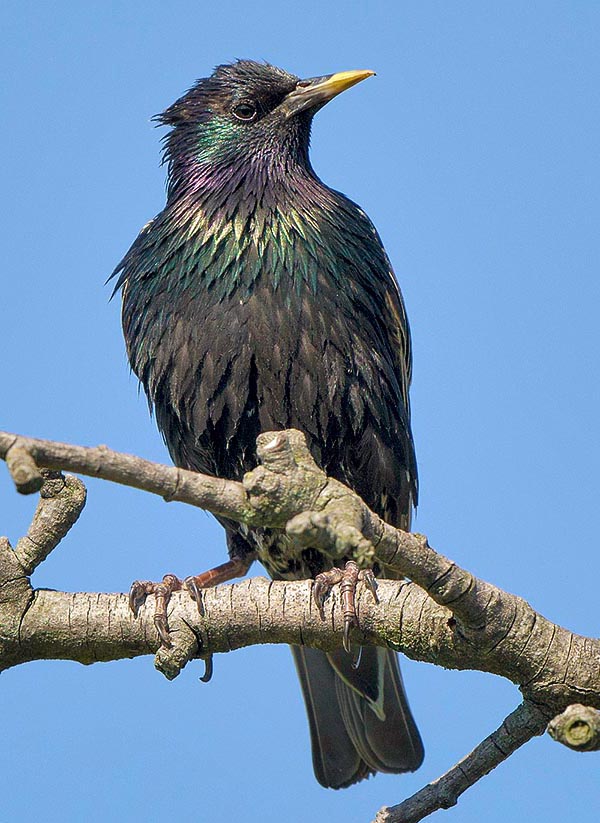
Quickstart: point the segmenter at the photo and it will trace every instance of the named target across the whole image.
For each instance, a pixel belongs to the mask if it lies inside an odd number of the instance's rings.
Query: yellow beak
[[[318,82],[311,88],[316,91],[318,89],[321,94],[325,94],[330,99],[349,88],[369,77],[375,75],[375,72],[371,70],[354,70],[339,72],[323,78],[317,78]]]
[[[308,109],[316,111],[340,93],[369,77],[374,75],[375,71],[367,70],[352,70],[299,81],[296,88],[286,97],[282,104],[288,117]]]

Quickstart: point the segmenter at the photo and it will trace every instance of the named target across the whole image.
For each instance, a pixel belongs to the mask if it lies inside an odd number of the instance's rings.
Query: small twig
[[[583,752],[600,751],[600,711],[588,706],[577,704],[572,704],[563,712],[552,720],[548,726],[548,732],[553,739],[575,751]]]
[[[17,490],[20,493],[25,495],[34,493],[40,490],[43,484],[44,480],[29,450],[25,447],[17,440],[7,450],[5,456],[6,463]]]
[[[502,762],[533,737],[542,734],[546,726],[547,718],[537,707],[525,700],[521,705],[506,718],[500,727],[484,740],[470,753],[443,775],[398,805],[380,809],[373,823],[417,823],[437,810],[450,808],[456,804],[460,795]]]
[[[183,502],[218,513],[243,519],[247,508],[243,484],[207,476],[178,468],[154,463],[132,455],[112,451],[105,446],[83,447],[57,442],[18,436],[0,431],[0,458],[5,459],[9,465],[17,452],[17,467],[34,465],[57,470],[66,470],[123,484],[162,496],[166,499]],[[36,492],[42,486],[41,481],[37,488],[18,488],[24,493]],[[16,484],[14,472],[10,470]],[[21,483],[21,474],[17,478]]]

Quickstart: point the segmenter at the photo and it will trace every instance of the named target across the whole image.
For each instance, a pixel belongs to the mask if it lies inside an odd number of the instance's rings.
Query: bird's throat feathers
[[[167,205],[143,230],[115,272],[120,274],[118,284],[134,290],[137,282],[153,290],[190,298],[210,289],[210,299],[220,301],[234,293],[242,300],[252,292],[259,278],[269,278],[271,289],[282,289],[287,301],[307,288],[315,295],[321,278],[334,288],[344,277],[345,262],[364,265],[365,257],[381,258],[380,243],[364,213],[353,203],[321,182],[312,168],[308,156],[310,118],[296,119],[289,129],[264,130],[258,135],[233,125],[232,120],[212,114],[205,119],[196,111],[193,118],[169,110],[161,121],[172,126],[165,140],[165,160],[169,167]],[[365,237],[372,248],[365,248]]]
[[[283,130],[264,129],[260,132],[248,131],[229,118],[212,114],[203,118],[201,114],[192,122],[185,121],[174,126],[164,139],[164,161],[168,167],[168,202],[184,197],[204,201],[212,197],[220,198],[232,196],[244,183],[249,190],[258,193],[267,186],[285,186],[286,180],[291,177],[308,181],[315,178],[308,155],[311,122],[309,118],[299,119]]]
[[[314,175],[287,173],[273,176],[268,168],[230,166],[226,169],[215,164],[208,164],[202,179],[198,179],[194,188],[169,198],[165,209],[145,227],[117,269],[120,275],[116,288],[127,283],[128,290],[141,283],[155,291],[167,291],[175,298],[184,292],[191,298],[207,289],[213,292],[213,299],[221,300],[235,292],[241,299],[250,294],[259,278],[270,278],[270,286],[292,296],[307,288],[313,293],[317,293],[319,276],[335,281],[340,275],[340,248],[344,254],[353,252],[344,228],[344,211],[353,205],[321,183]]]

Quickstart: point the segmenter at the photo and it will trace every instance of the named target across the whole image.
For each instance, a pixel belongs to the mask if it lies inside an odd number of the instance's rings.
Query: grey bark
[[[189,660],[257,643],[305,644],[327,650],[341,646],[343,627],[340,599],[334,591],[321,615],[311,599],[311,582],[276,582],[258,578],[203,591],[199,610],[186,593],[174,593],[168,610],[173,648],[161,648],[154,625],[151,599],[134,620],[124,594],[68,593],[32,589],[28,577],[75,523],[86,501],[82,481],[58,473],[67,470],[129,485],[248,524],[285,530],[301,544],[319,547],[336,559],[352,554],[363,567],[376,561],[408,578],[412,582],[380,581],[378,604],[367,591],[359,591],[356,642],[391,647],[412,658],[455,669],[475,669],[507,677],[519,687],[524,701],[502,726],[446,774],[398,806],[380,810],[376,821],[416,821],[455,802],[462,792],[536,734],[541,734],[549,721],[574,703],[591,713],[573,723],[554,721],[553,737],[578,750],[598,749],[598,711],[600,707],[600,641],[571,633],[534,611],[526,601],[479,579],[432,549],[423,535],[405,533],[384,523],[348,488],[326,476],[312,460],[302,433],[292,431],[262,434],[257,441],[260,464],[239,483],[197,474],[111,451],[106,447],[86,448],[0,433],[0,457],[5,459],[19,493],[41,490],[39,505],[27,535],[12,549],[5,537],[0,539],[0,670],[35,659],[67,659],[90,663],[155,653],[155,666],[172,680]]]

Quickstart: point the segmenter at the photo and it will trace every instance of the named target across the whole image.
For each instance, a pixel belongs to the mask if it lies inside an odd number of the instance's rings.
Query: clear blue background
[[[374,68],[378,75],[334,101],[316,118],[312,154],[317,173],[365,207],[382,234],[406,298],[414,336],[415,374],[412,396],[422,493],[416,525],[434,545],[470,570],[527,599],[546,616],[583,634],[598,634],[599,351],[598,192],[600,5],[594,2],[274,2],[3,2],[1,15],[2,319],[0,428],[84,444],[102,443],[164,462],[168,458],[125,361],[117,304],[103,283],[143,224],[163,207],[165,170],[159,167],[160,133],[148,121],[217,63],[240,57],[265,58],[304,77],[353,68]],[[174,684],[163,680],[148,658],[89,667],[59,662],[29,664],[1,675],[0,787],[4,820],[369,821],[381,805],[398,801],[447,769],[496,726],[520,701],[517,689],[496,677],[405,662],[406,680],[428,755],[416,776],[381,776],[339,793],[321,789],[312,776],[306,720],[289,653],[284,647],[263,647],[218,657],[211,685],[200,685],[201,664],[191,665]],[[88,507],[75,530],[34,576],[35,585],[68,590],[125,591],[132,579],[197,572],[225,558],[222,534],[209,515],[126,489],[90,481]],[[598,755],[575,755],[545,737],[533,741],[470,792],[444,821],[599,820]],[[0,530],[16,540],[25,528],[36,501],[17,497],[4,471],[0,473]]]

